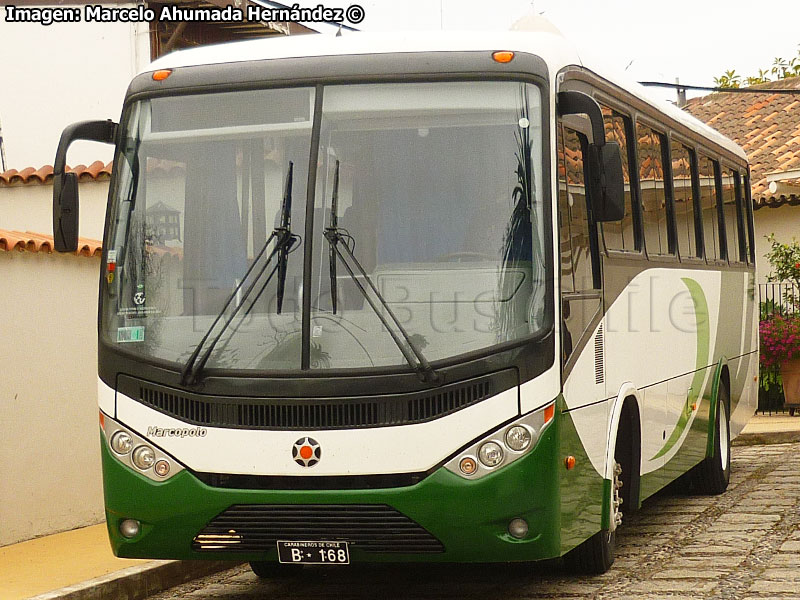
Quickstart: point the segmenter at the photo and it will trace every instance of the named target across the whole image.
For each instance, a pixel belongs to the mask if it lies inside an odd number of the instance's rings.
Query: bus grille
[[[516,385],[517,380],[515,371],[507,370],[495,374],[444,386],[433,390],[380,396],[345,398],[309,398],[299,399],[277,398],[219,397],[196,394],[131,379],[120,375],[120,392],[138,399],[144,404],[187,422],[199,425],[279,430],[364,428],[410,424],[432,420],[460,410]]]
[[[234,505],[216,517],[192,540],[193,551],[205,552],[260,553],[275,549],[277,540],[302,541],[346,541],[353,547],[372,553],[444,553],[444,546],[438,539],[414,521],[387,505]]]

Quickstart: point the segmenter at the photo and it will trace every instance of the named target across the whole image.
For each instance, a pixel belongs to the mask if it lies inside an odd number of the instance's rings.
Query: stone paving
[[[272,598],[276,599],[413,598],[480,598],[484,600],[527,598],[654,599],[732,599],[755,600],[800,599],[800,443],[733,447],[731,481],[727,493],[716,497],[686,496],[663,492],[646,502],[640,512],[628,517],[618,537],[617,558],[611,570],[602,576],[580,577],[567,574],[554,565],[363,566],[355,565],[340,570],[310,569],[288,580],[260,581],[244,565],[153,596],[149,600],[185,599],[191,600]]]

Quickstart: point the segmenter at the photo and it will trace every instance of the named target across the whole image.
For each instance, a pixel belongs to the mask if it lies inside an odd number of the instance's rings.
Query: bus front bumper
[[[115,459],[104,441],[101,445],[107,522],[112,548],[116,556],[133,558],[196,559],[251,561],[278,560],[274,543],[257,551],[237,549],[235,542],[221,550],[196,550],[192,541],[213,519],[234,505],[378,505],[390,507],[413,521],[442,543],[443,548],[433,552],[368,552],[356,542],[349,545],[352,562],[452,562],[529,561],[558,557],[560,547],[560,529],[557,427],[549,427],[530,454],[480,479],[468,481],[441,467],[416,485],[396,488],[353,490],[250,490],[209,487],[185,469],[165,482],[155,482],[135,472]],[[127,518],[141,522],[140,532],[129,540],[120,534],[120,523]],[[508,531],[509,522],[523,518],[530,528],[523,540],[512,537]],[[277,538],[291,540],[291,534]],[[321,535],[319,539],[332,539]]]

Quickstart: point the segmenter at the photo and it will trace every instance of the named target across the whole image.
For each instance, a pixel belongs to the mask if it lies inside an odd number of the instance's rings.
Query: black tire
[[[719,390],[716,411],[714,435],[714,443],[712,455],[707,457],[695,468],[693,480],[695,490],[701,494],[710,495],[717,495],[722,493],[727,489],[730,477],[730,450],[729,393],[725,385],[721,384]]]
[[[266,561],[255,561],[248,563],[255,575],[262,579],[273,579],[288,578],[299,575],[303,569],[302,565],[289,565],[276,562]]]
[[[612,523],[611,528],[601,530],[565,555],[565,564],[571,572],[583,574],[603,574],[610,568],[614,561],[616,541],[616,524]],[[619,499],[617,482],[621,480],[621,466],[615,461],[615,474],[612,482],[610,503],[615,515],[621,503],[615,505],[615,501]]]
[[[601,530],[565,555],[565,564],[570,572],[581,574],[603,574],[610,568],[614,561],[616,531]]]
[[[788,408],[789,416],[794,416],[795,412],[795,408],[793,407]]]

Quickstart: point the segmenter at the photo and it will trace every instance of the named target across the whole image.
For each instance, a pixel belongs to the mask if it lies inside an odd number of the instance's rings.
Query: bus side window
[[[663,136],[649,127],[636,123],[639,174],[645,245],[648,255],[666,255],[671,254],[669,240],[666,199],[664,183],[664,177],[663,150],[662,146]]]
[[[635,229],[635,216],[632,209],[632,203],[629,152],[628,135],[630,119],[611,109],[601,104],[605,126],[606,140],[615,141],[620,145],[622,159],[625,190],[625,215],[622,221],[601,223],[602,236],[607,250],[628,251],[637,251],[641,245],[636,242]]]
[[[749,171],[744,177],[744,202],[746,223],[748,246],[747,260],[750,264],[755,265],[755,246],[754,233],[753,210],[750,182],[750,176]]]
[[[698,250],[700,246],[697,240],[697,230],[695,222],[695,204],[696,200],[693,193],[691,170],[692,164],[691,150],[673,139],[671,146],[672,173],[674,194],[675,216],[677,228],[678,250],[681,258],[701,256]]]
[[[745,211],[741,177],[739,171],[733,170],[731,172],[734,182],[735,201],[736,211],[736,222],[738,242],[738,246],[736,250],[739,262],[746,263],[750,254],[749,247],[749,242],[746,230],[746,223],[747,219]]]
[[[726,256],[731,263],[740,262],[738,214],[739,210],[737,204],[734,173],[731,169],[726,168],[721,170],[722,192],[722,199],[723,219],[725,224],[726,246]]]
[[[570,294],[593,289],[592,254],[590,244],[591,231],[588,217],[583,152],[587,140],[583,135],[558,123],[557,132],[558,174],[558,203],[562,306],[562,341],[564,360],[569,357],[600,306],[600,296],[570,298]]]
[[[701,208],[703,224],[705,255],[708,261],[714,261],[720,256],[718,252],[719,244],[719,223],[717,209],[717,196],[713,161],[706,156],[700,155],[698,159],[701,196]]]

